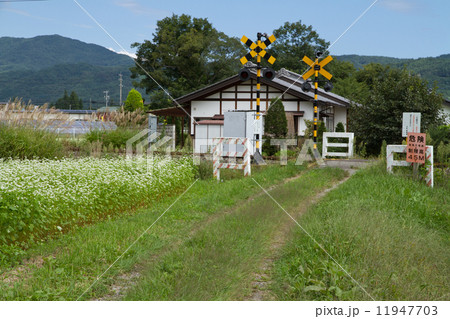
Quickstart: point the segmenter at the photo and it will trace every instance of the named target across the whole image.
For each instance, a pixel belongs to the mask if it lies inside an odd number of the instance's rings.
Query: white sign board
[[[407,137],[408,133],[409,132],[416,133],[420,133],[421,115],[421,113],[417,112],[413,112],[409,113],[404,111],[403,115],[402,136],[403,137]]]

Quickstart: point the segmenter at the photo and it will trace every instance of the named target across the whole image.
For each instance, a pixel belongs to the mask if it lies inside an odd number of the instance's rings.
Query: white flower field
[[[88,223],[135,208],[141,207],[166,194],[171,194],[186,187],[193,181],[194,167],[190,158],[168,159],[155,157],[153,158],[137,158],[129,160],[120,158],[108,159],[85,158],[79,159],[45,160],[9,160],[0,162],[0,242],[0,249],[4,250],[13,245],[25,248],[31,243],[55,233],[67,230],[77,225]]]

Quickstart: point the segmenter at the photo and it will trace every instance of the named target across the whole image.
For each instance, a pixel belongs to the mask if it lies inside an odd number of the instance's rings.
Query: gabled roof
[[[298,98],[305,101],[314,101],[314,91],[305,92],[300,88],[304,81],[301,76],[301,75],[283,68],[276,72],[276,77],[272,80],[267,80],[261,77],[261,83],[273,87]],[[175,101],[184,106],[194,100],[201,99],[228,88],[239,84],[243,82],[238,75],[235,75],[215,83],[180,97]],[[329,92],[325,92],[323,89],[319,88],[318,93],[319,104],[346,107],[350,106],[350,100],[336,94]],[[255,80],[257,78],[255,68],[250,69],[250,77]],[[246,66],[254,66],[256,65],[250,62]]]
[[[177,104],[176,106],[167,108],[152,110],[150,110],[147,112],[158,116],[168,116],[183,117],[190,114],[190,104],[189,106],[185,106],[179,107]]]

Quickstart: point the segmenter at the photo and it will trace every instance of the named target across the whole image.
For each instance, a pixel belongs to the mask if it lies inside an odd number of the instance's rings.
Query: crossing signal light
[[[275,77],[276,73],[273,69],[269,68],[263,68],[262,71],[262,77],[268,80],[273,80]],[[239,71],[239,79],[242,81],[246,81],[250,79],[250,71],[248,68],[244,68]]]
[[[273,80],[273,79],[275,76],[275,71],[273,69],[269,68],[264,68],[263,71],[263,77],[268,80]]]
[[[249,79],[250,79],[250,71],[246,68],[244,68],[239,71],[239,77],[241,81],[245,81]]]
[[[330,92],[333,88],[333,84],[330,82],[328,80],[324,86],[324,89],[326,92]]]
[[[301,89],[305,92],[310,92],[312,88],[312,87],[309,81],[306,81],[302,84]]]

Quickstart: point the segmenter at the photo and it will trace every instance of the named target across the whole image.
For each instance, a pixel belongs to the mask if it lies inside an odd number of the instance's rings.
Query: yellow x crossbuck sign
[[[328,56],[320,62],[317,61],[319,60],[313,61],[305,55],[302,60],[312,68],[301,77],[305,80],[306,80],[314,74],[316,70],[315,71],[315,66],[318,64],[319,68],[318,72],[323,75],[323,76],[329,80],[333,77],[332,76],[329,72],[322,68],[334,59],[330,56]]]
[[[245,36],[241,37],[241,41],[251,49],[251,51],[243,57],[240,60],[243,65],[247,63],[251,58],[253,58],[258,55],[266,59],[269,63],[273,64],[276,60],[274,57],[265,51],[265,48],[275,41],[276,39],[274,35],[271,35],[269,38],[259,44],[260,45],[256,44]]]

